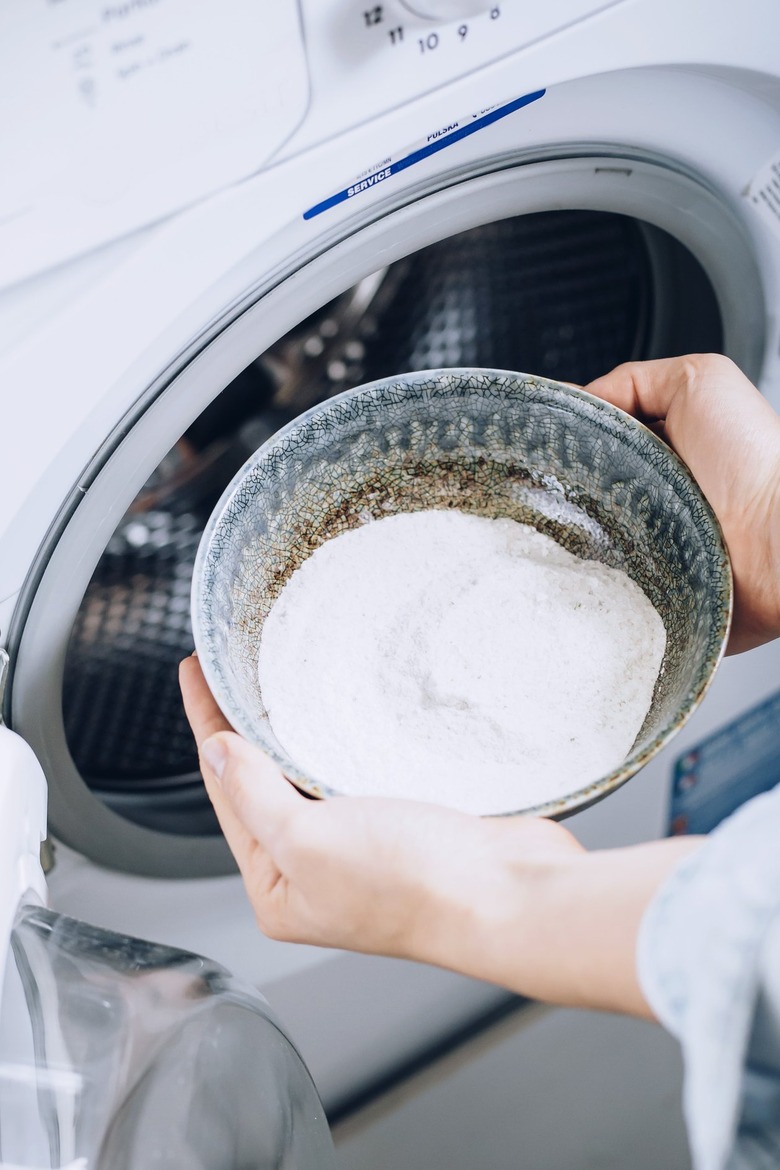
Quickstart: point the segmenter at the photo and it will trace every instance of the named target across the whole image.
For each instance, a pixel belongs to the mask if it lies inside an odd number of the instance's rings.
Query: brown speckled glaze
[[[315,407],[279,432],[248,461],[225,491],[203,535],[194,573],[192,603],[196,647],[208,682],[225,715],[237,730],[266,750],[302,790],[314,796],[338,795],[331,788],[304,774],[286,754],[270,729],[256,676],[259,644],[264,619],[287,578],[324,540],[375,517],[432,508],[450,508],[532,524],[576,554],[623,570],[641,587],[664,619],[667,649],[651,707],[629,757],[619,767],[596,782],[544,805],[510,811],[561,817],[595,802],[630,778],[679,730],[703,697],[723,653],[730,623],[732,596],[730,565],[717,521],[683,464],[654,434],[622,412],[579,390],[528,375],[494,370],[455,369],[401,375],[351,390]]]

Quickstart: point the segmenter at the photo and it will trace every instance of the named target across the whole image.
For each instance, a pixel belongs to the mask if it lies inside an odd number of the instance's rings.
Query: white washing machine
[[[780,11],[772,1],[552,0],[543,5],[475,0],[282,0],[274,6],[177,0],[69,1],[38,9],[14,0],[0,13],[0,90],[15,113],[4,129],[4,171],[0,179],[0,643],[5,649],[3,716],[39,759],[48,783],[48,889],[52,908],[111,930],[206,954],[268,993],[299,1043],[327,1106],[335,1116],[445,1041],[514,1004],[501,990],[417,966],[274,943],[260,936],[202,791],[175,689],[175,663],[191,646],[187,614],[190,566],[207,512],[238,463],[282,422],[320,397],[384,373],[443,365],[497,365],[583,382],[625,359],[711,349],[726,352],[780,405]],[[724,664],[705,703],[673,746],[619,793],[570,822],[588,845],[612,845],[666,833],[670,767],[676,753],[770,694],[777,684],[780,650],[769,647]]]

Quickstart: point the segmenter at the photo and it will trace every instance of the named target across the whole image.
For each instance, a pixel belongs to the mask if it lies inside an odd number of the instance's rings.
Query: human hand
[[[457,916],[496,902],[507,822],[483,819],[429,804],[390,799],[347,797],[320,801],[304,798],[266,755],[231,731],[207,688],[196,656],[181,663],[180,675],[185,707],[198,745],[205,784],[224,833],[240,869],[261,929],[272,938],[437,961],[440,935],[450,923],[457,934],[465,925]],[[522,823],[520,836],[526,856],[551,860],[581,849],[565,829],[547,820],[529,819]],[[219,752],[223,757],[222,776],[218,781]]]
[[[720,522],[731,559],[734,577],[735,607],[728,653],[738,653],[780,636],[780,417],[729,358],[714,353],[651,361],[626,363],[586,386],[587,391],[638,417],[661,435],[688,466]]]
[[[690,848],[692,839],[660,842],[661,851],[647,854],[646,847],[588,855],[564,827],[539,817],[479,818],[429,804],[390,799],[345,797],[316,802],[303,797],[261,751],[232,732],[209,692],[196,657],[183,661],[180,674],[185,706],[198,745],[205,785],[241,873],[260,928],[272,938],[415,959],[502,984],[519,993],[557,1003],[578,1004],[648,1014],[636,980],[634,954],[639,919],[650,896],[680,853]]]

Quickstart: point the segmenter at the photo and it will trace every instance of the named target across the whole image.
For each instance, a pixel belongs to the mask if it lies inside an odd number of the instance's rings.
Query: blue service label
[[[748,800],[775,787],[780,781],[780,691],[679,757],[675,764],[669,819],[669,835],[706,834]]]
[[[387,158],[383,163],[360,176],[351,184],[305,211],[302,218],[309,220],[348,200],[368,191],[395,175],[473,134],[543,97],[546,91],[542,89],[523,96],[503,105],[495,106],[471,115],[431,132],[424,141],[414,145],[399,159]]]

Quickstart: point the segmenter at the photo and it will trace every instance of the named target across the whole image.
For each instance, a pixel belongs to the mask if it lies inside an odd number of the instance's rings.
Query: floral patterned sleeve
[[[780,785],[747,803],[709,835],[702,848],[685,859],[668,878],[647,909],[640,930],[637,959],[640,985],[656,1016],[681,1043],[685,1067],[684,1108],[694,1168],[700,1170],[776,1170],[780,1165]]]

